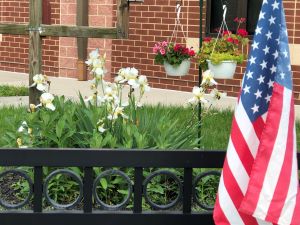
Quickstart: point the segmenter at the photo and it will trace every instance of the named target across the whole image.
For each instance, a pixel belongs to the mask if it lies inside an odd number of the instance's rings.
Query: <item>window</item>
[[[242,18],[240,17],[246,18],[246,24],[242,28],[246,28],[250,35],[254,34],[262,3],[263,0],[207,0],[207,10],[206,31],[208,35],[216,32],[216,30],[220,27],[223,17],[223,1],[227,6],[228,10],[227,11],[226,21],[228,26],[230,30],[234,31],[236,28],[236,23],[233,22],[236,17]]]

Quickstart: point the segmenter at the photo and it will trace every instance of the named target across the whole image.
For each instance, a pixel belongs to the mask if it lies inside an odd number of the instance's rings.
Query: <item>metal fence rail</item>
[[[29,199],[26,200],[18,206],[14,205],[7,205],[0,200],[1,205],[6,209],[0,211],[0,225],[15,225],[19,224],[30,225],[64,225],[68,224],[77,225],[148,225],[197,225],[201,224],[206,225],[214,225],[210,210],[203,213],[196,212],[192,212],[193,192],[193,183],[203,175],[193,177],[193,168],[221,168],[223,164],[225,153],[224,151],[180,151],[176,150],[172,151],[146,150],[103,150],[81,149],[0,149],[0,166],[10,167],[21,166],[34,167],[34,175],[33,182],[26,174],[21,171],[12,171],[32,182],[32,186],[33,205],[32,210],[25,210],[20,208],[28,203]],[[133,181],[128,180],[133,196],[133,211],[125,211],[120,208],[129,202],[125,200],[123,205],[115,208],[107,207],[95,196],[94,187],[94,182],[102,177],[94,178],[93,167],[117,167],[134,168],[134,177]],[[45,188],[47,188],[47,178],[49,181],[51,174],[44,180],[43,173],[43,167],[79,167],[83,168],[84,174],[82,179],[74,174],[70,174],[68,170],[62,169],[55,171],[56,174],[61,173],[66,173],[79,182],[82,195],[78,197],[78,201],[83,200],[83,210],[71,210],[72,206],[60,207],[53,203],[54,208],[64,208],[64,209],[48,211],[43,210],[43,198],[48,198],[45,195]],[[142,198],[147,196],[145,189],[145,184],[155,176],[161,174],[165,173],[177,179],[175,175],[165,170],[154,173],[144,179],[143,172],[144,168],[183,168],[184,172],[183,181],[177,181],[182,190],[182,196],[178,196],[176,200],[181,202],[182,206],[182,211],[169,210],[176,204],[162,206],[150,204],[154,210],[148,211],[143,211],[142,206]],[[129,179],[119,170],[107,169],[101,176],[107,175],[115,173]],[[93,209],[93,198],[101,205],[103,210]]]

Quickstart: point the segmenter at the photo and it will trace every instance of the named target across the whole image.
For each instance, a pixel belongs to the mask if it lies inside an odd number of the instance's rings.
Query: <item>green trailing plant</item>
[[[198,55],[199,63],[201,67],[204,71],[208,69],[208,65],[207,60],[211,60],[212,64],[219,64],[223,61],[235,61],[238,63],[242,63],[246,59],[246,55],[243,52],[243,47],[247,45],[249,41],[247,37],[248,33],[245,29],[240,29],[240,25],[245,22],[245,18],[236,18],[235,21],[238,25],[236,30],[234,33],[230,31],[222,29],[218,30],[219,34],[217,38],[213,38],[209,37],[204,38],[202,48],[199,50]]]

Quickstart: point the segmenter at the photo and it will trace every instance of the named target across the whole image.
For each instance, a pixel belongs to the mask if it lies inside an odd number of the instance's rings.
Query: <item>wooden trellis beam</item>
[[[12,24],[0,24],[0,33],[3,34],[21,35],[28,35],[29,33],[29,27],[28,25]]]
[[[82,26],[73,26],[51,25],[41,25],[37,28],[30,26],[26,25],[6,24],[0,24],[0,33],[3,34],[24,35],[28,35],[31,31],[37,31],[40,36],[45,36],[64,37],[68,37],[91,38],[109,38],[114,39],[118,37],[116,28],[101,28]]]
[[[128,38],[129,24],[129,5],[128,0],[117,0],[117,38],[121,38],[120,39],[124,38]]]
[[[29,35],[29,85],[33,84],[33,76],[42,72],[42,37],[46,36],[65,37],[90,38],[119,38],[119,39],[128,37],[129,20],[129,5],[128,0],[117,0],[117,24],[116,28],[98,28],[85,26],[86,22],[80,26],[43,25],[42,23],[42,0],[30,0],[30,21],[29,25],[5,24],[0,24],[0,34]],[[36,105],[39,101],[39,97],[41,93],[34,88],[30,88],[29,102]],[[82,6],[87,7],[85,0],[77,0]],[[83,17],[88,15],[81,14],[81,20],[84,21]],[[84,54],[80,57],[83,58]]]
[[[77,39],[77,51],[78,55],[77,66],[77,71],[78,79],[82,81],[87,79],[87,67],[85,61],[87,58],[87,56],[88,38],[84,37],[85,38],[79,37]],[[89,0],[77,0],[77,26],[87,26],[89,25],[89,21],[88,16],[85,16],[89,14],[88,13]]]
[[[51,25],[41,25],[42,33],[39,35],[44,36],[64,37],[68,37],[97,38],[117,38],[117,32],[116,28],[97,28],[82,26],[71,26]]]

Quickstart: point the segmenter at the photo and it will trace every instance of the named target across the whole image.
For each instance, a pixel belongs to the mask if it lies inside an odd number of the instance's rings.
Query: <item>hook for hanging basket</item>
[[[177,36],[178,31],[181,31],[183,34],[183,36],[187,43],[187,37],[183,29],[183,25],[181,24],[180,19],[181,13],[182,3],[181,1],[177,1],[176,10],[177,17],[176,17],[174,29],[170,38],[168,38],[168,42],[172,42],[173,38],[175,38],[175,42],[176,42]]]
[[[178,3],[176,7],[176,11],[177,15],[176,21],[179,25],[180,23],[180,18],[181,8],[181,4]]]
[[[224,10],[223,15],[223,21],[226,21],[227,7],[226,5],[223,5],[223,12]]]

